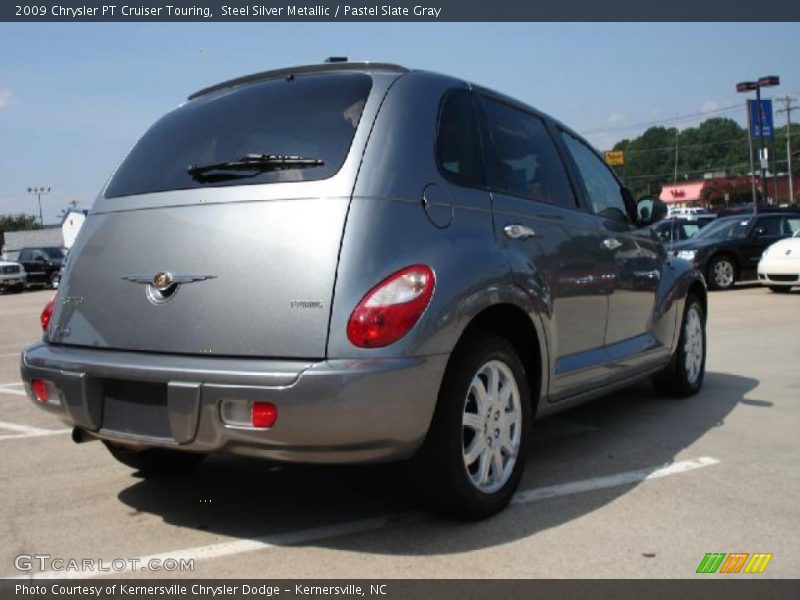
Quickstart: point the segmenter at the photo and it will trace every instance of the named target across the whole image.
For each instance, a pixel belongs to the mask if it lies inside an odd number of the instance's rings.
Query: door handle
[[[603,240],[603,245],[606,249],[610,250],[614,250],[622,246],[622,243],[615,238],[611,237]]]
[[[520,224],[507,224],[503,229],[505,236],[510,239],[525,239],[536,235],[535,231],[531,228]]]

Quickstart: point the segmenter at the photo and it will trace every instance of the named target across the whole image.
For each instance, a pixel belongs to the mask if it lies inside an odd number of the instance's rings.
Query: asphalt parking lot
[[[796,577],[800,569],[800,367],[800,291],[780,295],[752,286],[710,295],[709,342],[706,383],[700,395],[682,401],[660,396],[646,383],[536,424],[523,482],[512,507],[496,517],[477,523],[453,522],[419,511],[397,467],[325,468],[278,467],[246,458],[212,457],[190,476],[164,482],[146,481],[113,460],[100,443],[73,444],[63,423],[31,406],[19,382],[19,351],[40,336],[38,315],[52,291],[0,296],[0,512],[0,577],[24,576],[14,568],[16,555],[45,554],[66,559],[194,558],[194,572],[169,572],[169,576],[253,578],[340,578],[477,577],[481,578],[602,577],[690,578],[707,552],[770,552],[774,555],[763,575],[703,575],[707,577]],[[125,576],[165,575],[134,569]]]

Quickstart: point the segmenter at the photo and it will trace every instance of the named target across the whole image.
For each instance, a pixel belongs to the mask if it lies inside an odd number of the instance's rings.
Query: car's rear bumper
[[[241,359],[167,355],[101,350],[39,344],[22,353],[21,373],[30,397],[39,406],[59,415],[65,422],[99,438],[132,446],[162,447],[199,452],[226,452],[292,462],[325,463],[349,463],[398,460],[412,455],[421,444],[430,423],[447,355],[393,359],[307,361]],[[221,418],[220,407],[223,401],[270,401],[278,407],[278,420],[270,430],[228,425]],[[155,384],[162,402],[128,397],[124,403],[108,401],[110,389],[147,389],[142,384]],[[51,382],[60,402],[56,404],[37,402],[30,386],[32,378]]]

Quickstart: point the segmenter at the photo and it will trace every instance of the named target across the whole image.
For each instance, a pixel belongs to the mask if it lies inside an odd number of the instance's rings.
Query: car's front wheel
[[[731,259],[726,256],[717,256],[710,261],[706,275],[708,284],[711,289],[722,290],[733,289],[736,279],[736,267]]]
[[[158,477],[181,474],[190,471],[199,465],[205,459],[206,454],[175,451],[166,449],[152,448],[136,450],[104,441],[107,448],[113,457],[120,462],[140,472],[145,477]]]
[[[505,339],[492,334],[471,335],[458,345],[451,358],[440,391],[437,406],[427,438],[413,462],[415,474],[424,496],[434,508],[464,518],[476,519],[488,517],[505,507],[511,499],[519,483],[524,467],[524,455],[531,408],[530,392],[524,368],[513,346]]]
[[[706,346],[705,315],[701,301],[696,296],[689,294],[686,299],[683,318],[678,346],[667,368],[653,379],[657,388],[677,396],[690,396],[696,394],[701,388],[705,374]]]

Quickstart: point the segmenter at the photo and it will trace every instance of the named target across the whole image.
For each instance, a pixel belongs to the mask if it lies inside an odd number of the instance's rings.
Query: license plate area
[[[166,383],[158,383],[104,379],[102,383],[103,397],[103,418],[102,429],[112,432],[117,432],[143,436],[162,438],[172,438],[168,408],[168,387]]]

